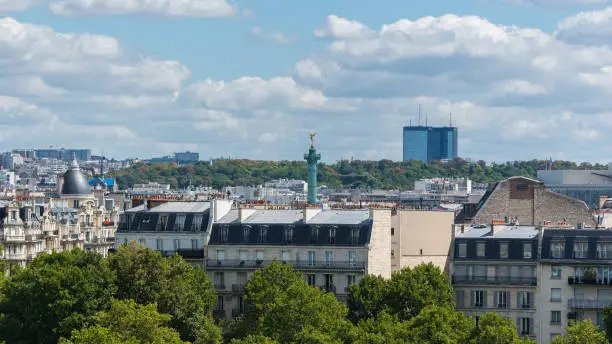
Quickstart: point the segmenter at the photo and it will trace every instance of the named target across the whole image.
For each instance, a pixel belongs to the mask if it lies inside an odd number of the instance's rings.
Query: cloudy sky
[[[51,146],[84,147],[118,158],[159,156],[185,150],[198,151],[202,158],[225,156],[259,159],[300,159],[308,146],[308,131],[316,131],[323,160],[401,158],[402,125],[416,123],[419,104],[430,125],[448,125],[450,113],[460,132],[459,154],[463,157],[493,161],[545,158],[608,162],[612,156],[612,0],[327,0],[323,1],[283,0],[0,0],[0,150]]]

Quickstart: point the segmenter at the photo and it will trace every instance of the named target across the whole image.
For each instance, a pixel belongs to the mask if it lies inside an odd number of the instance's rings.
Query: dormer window
[[[268,226],[266,225],[262,225],[259,230],[259,242],[262,243],[266,243],[267,241]]]
[[[312,228],[311,226],[311,243],[313,243],[313,244],[318,242],[319,233],[319,229],[317,226],[313,226]]]
[[[331,226],[329,229],[329,241],[328,239],[329,244],[333,244],[335,243],[336,233],[337,227],[335,226]]]
[[[358,245],[359,239],[359,228],[357,227],[353,227],[355,228],[351,228],[350,244],[353,245]]]
[[[250,233],[250,225],[249,227],[248,225],[243,227],[243,242],[247,242],[249,241]]]
[[[226,243],[228,241],[229,231],[229,226],[227,225],[223,225],[221,228],[221,238],[220,238],[222,243]]]
[[[286,243],[290,243],[292,242],[294,227],[293,225],[287,225],[284,229],[284,242]]]

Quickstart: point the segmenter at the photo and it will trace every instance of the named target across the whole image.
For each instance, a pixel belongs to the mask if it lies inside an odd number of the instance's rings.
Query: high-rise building
[[[457,127],[440,127],[418,126],[408,126],[403,128],[403,160],[418,160],[428,162],[435,160],[439,160],[452,159],[458,157],[458,131]]]
[[[191,163],[199,161],[199,153],[187,151],[188,152],[184,152],[174,153],[174,156],[177,163]]]

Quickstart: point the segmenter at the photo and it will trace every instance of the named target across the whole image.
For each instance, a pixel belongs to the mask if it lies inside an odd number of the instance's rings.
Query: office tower
[[[457,127],[440,127],[418,126],[408,126],[403,128],[403,160],[417,160],[426,162],[430,162],[434,160],[439,160],[452,159],[457,157],[458,146],[457,142],[458,136],[458,131]]]

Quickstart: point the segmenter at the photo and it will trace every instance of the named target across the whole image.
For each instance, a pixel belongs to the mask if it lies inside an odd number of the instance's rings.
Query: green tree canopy
[[[536,343],[526,339],[519,338],[517,328],[512,321],[496,313],[488,313],[479,318],[478,326],[476,330],[476,336],[478,340],[478,344],[503,344]]]
[[[232,339],[230,343],[233,344],[277,344],[278,342],[267,337],[262,335],[250,335],[246,337],[241,339]]]
[[[336,299],[334,295],[309,286],[304,280],[301,274],[294,271],[291,266],[274,261],[272,264],[252,274],[249,282],[245,288],[246,315],[240,327],[240,336],[255,335],[263,335],[283,343],[295,342],[299,338],[309,338],[307,342],[312,342],[317,338],[339,338],[347,330],[349,325],[346,320],[347,310],[345,306]]]
[[[357,324],[350,333],[347,341],[356,344],[400,344],[407,343],[410,338],[410,330],[408,322],[400,322],[397,316],[391,315],[385,311],[384,311],[373,317],[365,318]]]
[[[73,331],[70,339],[64,339],[60,340],[60,344],[104,344],[113,343],[146,344],[179,344],[184,343],[180,338],[179,334],[173,329],[167,326],[171,318],[170,315],[158,313],[156,304],[142,306],[131,300],[120,301],[114,299],[108,311],[101,311],[92,317],[94,325],[83,329]]]
[[[558,336],[553,339],[553,344],[608,344],[609,342],[604,331],[595,326],[590,319],[585,319],[585,320],[576,322],[572,320],[566,328],[566,335],[562,336]]]
[[[104,258],[98,254],[76,249],[69,252],[56,253],[49,255],[43,254],[36,258],[26,269],[18,270],[4,286],[4,299],[0,304],[0,339],[12,343],[57,343],[60,336],[69,336],[72,330],[86,327],[91,323],[90,316],[101,310],[107,309],[116,290],[114,275]]]
[[[366,275],[358,283],[351,286],[349,290],[348,305],[350,312],[350,317],[352,321],[356,323],[361,319],[367,319],[376,317],[379,313],[387,308],[386,302],[387,292],[387,282],[383,277],[371,275]]]
[[[212,324],[211,310],[216,303],[216,295],[211,282],[200,268],[194,268],[178,256],[163,258],[160,253],[139,246],[132,243],[128,245],[123,245],[113,254],[109,258],[110,267],[116,273],[118,286],[116,297],[120,299],[131,299],[140,304],[157,304],[159,312],[172,315],[169,325],[180,333],[183,340],[190,341],[195,341],[199,339],[202,343],[215,343],[220,341],[220,330]]]
[[[430,263],[419,265],[413,269],[407,268],[394,272],[390,280],[385,280],[380,277],[367,276],[362,279],[359,284],[350,288],[348,303],[350,310],[351,320],[356,321],[373,317],[379,312],[385,310],[393,315],[397,315],[400,320],[404,321],[409,320],[417,315],[426,307],[432,305],[454,308],[454,294],[449,277],[437,267]]]
[[[413,318],[408,322],[409,326],[409,342],[416,343],[436,344],[459,343],[467,344],[471,342],[475,325],[475,322],[469,317],[464,316],[462,313],[455,311],[454,307],[430,305],[423,309]]]

